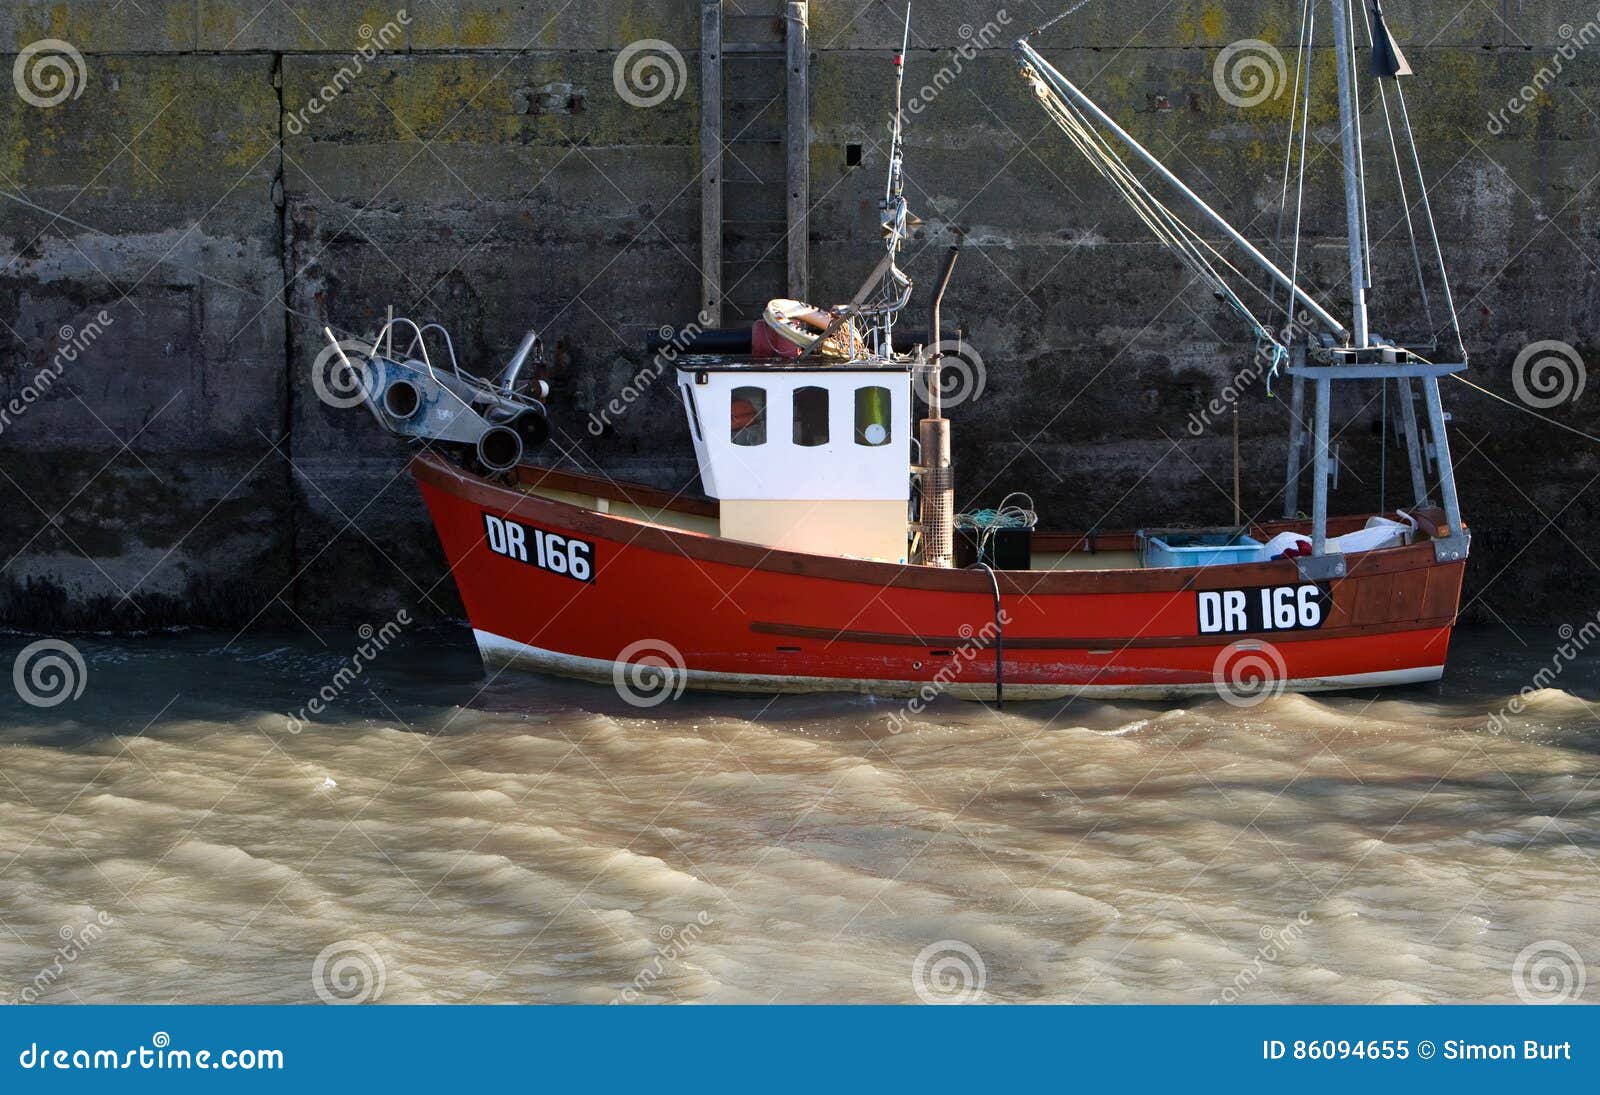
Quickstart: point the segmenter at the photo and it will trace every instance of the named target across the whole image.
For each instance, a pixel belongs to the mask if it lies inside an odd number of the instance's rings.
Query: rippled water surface
[[[988,1001],[1337,1002],[1517,1000],[1516,959],[1537,943],[1573,981],[1569,948],[1600,977],[1600,673],[1583,658],[1496,727],[1488,722],[1556,653],[1555,632],[1466,635],[1443,686],[1333,697],[1281,697],[1249,710],[1222,704],[1012,704],[1005,712],[942,701],[898,735],[887,730],[898,703],[857,697],[700,697],[645,711],[626,705],[611,688],[508,673],[486,681],[464,632],[406,633],[323,714],[292,735],[285,719],[331,681],[358,641],[352,636],[276,640],[190,634],[73,642],[86,661],[83,695],[45,710],[0,692],[0,998],[56,1002],[305,1001],[350,995],[387,1001],[904,1001],[947,993]],[[7,668],[30,637],[0,636]]]

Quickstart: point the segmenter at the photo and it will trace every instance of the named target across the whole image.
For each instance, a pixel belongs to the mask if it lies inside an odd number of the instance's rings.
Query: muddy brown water
[[[1600,955],[1600,671],[1585,653],[1508,710],[1562,643],[1554,630],[1461,635],[1443,685],[1333,696],[1283,696],[1248,709],[1221,702],[1010,704],[1005,712],[944,700],[891,734],[898,702],[853,696],[695,697],[648,710],[629,706],[612,688],[508,672],[487,680],[462,630],[406,632],[296,733],[287,720],[334,680],[358,637],[241,638],[191,633],[115,639],[68,637],[83,658],[82,695],[48,708],[0,692],[0,999],[50,1002],[428,1002],[912,1002],[927,998],[1007,1002],[1405,1002],[1596,998],[1587,974]],[[38,636],[0,635],[4,668]]]

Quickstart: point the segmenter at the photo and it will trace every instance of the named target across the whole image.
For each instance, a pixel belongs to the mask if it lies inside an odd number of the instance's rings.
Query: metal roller
[[[497,473],[511,470],[520,463],[523,453],[523,439],[515,429],[504,425],[495,425],[485,430],[478,439],[475,447],[478,460],[486,469]]]

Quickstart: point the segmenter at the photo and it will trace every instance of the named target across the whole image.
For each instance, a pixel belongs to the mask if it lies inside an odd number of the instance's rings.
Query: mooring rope
[[[1079,1],[1049,20],[1035,28],[1027,37],[1030,37],[1044,33],[1057,23],[1087,6],[1092,0],[1079,0]]]
[[[1595,443],[1600,445],[1600,438],[1556,420],[1467,380],[1459,374],[1446,374],[1468,387],[1524,413]]]

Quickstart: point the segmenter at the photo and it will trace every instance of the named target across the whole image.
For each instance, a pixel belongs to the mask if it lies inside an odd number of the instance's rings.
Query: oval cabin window
[[[816,386],[796,388],[793,398],[793,441],[797,446],[814,447],[825,445],[829,440],[829,410],[828,389]]]
[[[757,446],[765,444],[767,439],[767,394],[764,388],[749,386],[735,387],[731,394],[731,413],[730,417],[731,439],[736,446]]]
[[[868,446],[880,446],[888,444],[892,440],[891,393],[889,388],[881,386],[869,386],[856,389],[855,395],[855,440],[857,444]]]

